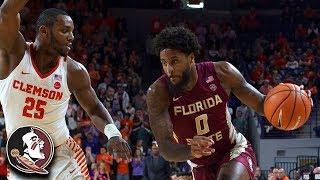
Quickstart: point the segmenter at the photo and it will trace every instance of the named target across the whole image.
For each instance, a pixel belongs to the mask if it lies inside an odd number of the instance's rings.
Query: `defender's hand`
[[[191,152],[193,157],[197,158],[201,158],[203,156],[208,156],[215,152],[215,151],[216,150],[211,147],[214,143],[215,142],[211,139],[207,137],[203,136],[194,136],[190,143],[191,145]]]
[[[110,138],[107,143],[107,149],[110,154],[116,154],[116,157],[122,158],[128,160],[131,158],[131,151],[129,146],[127,142],[121,137],[116,136],[111,138]]]

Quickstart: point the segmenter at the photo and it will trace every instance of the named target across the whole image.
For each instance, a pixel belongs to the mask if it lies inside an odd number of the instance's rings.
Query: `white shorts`
[[[27,176],[23,176],[19,174],[14,171],[8,171],[8,179],[16,180],[27,179],[39,179],[62,180],[74,180],[74,179],[78,180],[82,180],[84,179],[89,180],[90,178],[87,166],[86,161],[85,155],[80,147],[73,139],[74,138],[69,137],[67,141],[63,144],[55,148],[55,155],[50,164],[50,168],[45,168],[49,171],[49,175],[46,177],[40,176],[42,177],[34,177],[34,178],[27,174]]]

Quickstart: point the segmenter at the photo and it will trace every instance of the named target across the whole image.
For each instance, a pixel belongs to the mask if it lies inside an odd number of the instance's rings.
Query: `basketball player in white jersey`
[[[130,150],[128,145],[115,126],[111,117],[103,105],[98,99],[90,83],[90,78],[85,68],[79,63],[72,59],[68,55],[74,38],[73,34],[74,26],[72,19],[66,12],[56,9],[48,9],[42,12],[37,21],[36,28],[37,34],[34,43],[27,43],[22,35],[19,31],[20,23],[19,11],[24,7],[28,0],[5,0],[0,8],[0,101],[2,105],[5,117],[6,129],[8,136],[15,130],[22,126],[33,125],[41,128],[48,132],[53,140],[55,147],[55,155],[50,172],[49,179],[88,179],[89,177],[84,155],[81,149],[69,135],[69,132],[65,122],[65,116],[70,95],[73,93],[81,105],[89,115],[96,127],[107,136],[109,140],[107,146],[110,152],[114,152],[119,156],[127,159],[130,155]],[[18,174],[10,171],[9,179],[21,179]]]

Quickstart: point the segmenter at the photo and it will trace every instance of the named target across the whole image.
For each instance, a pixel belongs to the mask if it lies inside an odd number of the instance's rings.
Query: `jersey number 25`
[[[24,106],[22,115],[29,118],[42,119],[43,119],[44,113],[44,107],[45,107],[47,103],[46,101],[38,100],[35,99],[31,97],[27,97],[25,100],[25,106]]]

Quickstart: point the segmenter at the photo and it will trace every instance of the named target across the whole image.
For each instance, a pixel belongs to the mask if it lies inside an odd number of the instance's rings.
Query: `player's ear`
[[[47,27],[43,25],[39,27],[39,34],[41,38],[47,37],[49,33],[49,31],[48,27]]]
[[[188,59],[190,64],[195,63],[195,56],[193,52],[188,55]]]

